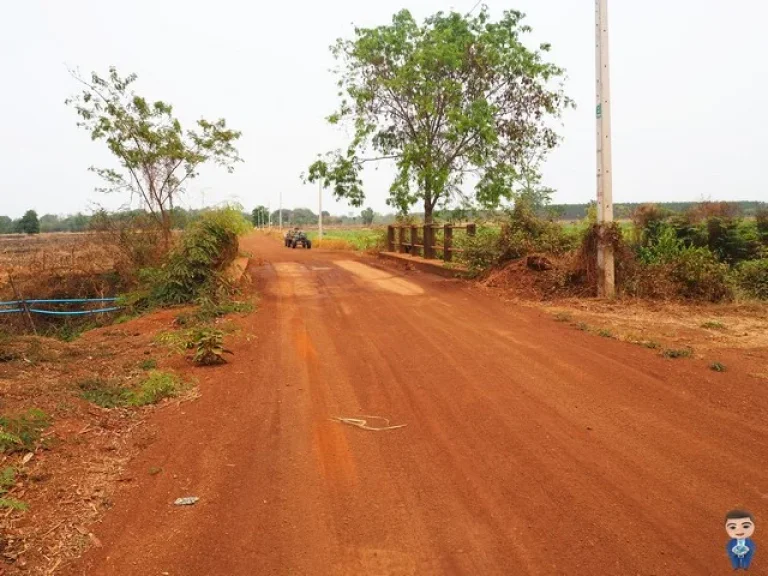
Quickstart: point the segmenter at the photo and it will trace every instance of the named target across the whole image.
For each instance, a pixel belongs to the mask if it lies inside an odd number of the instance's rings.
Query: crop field
[[[12,277],[16,287],[25,297],[46,296],[61,290],[66,291],[66,286],[76,278],[95,278],[111,270],[114,264],[114,258],[106,248],[98,243],[94,235],[86,233],[53,233],[30,236],[22,235],[0,235],[0,299],[13,299],[14,294],[9,281]]]
[[[366,251],[375,249],[384,243],[386,235],[386,227],[374,227],[370,228],[338,228],[324,229],[323,239],[319,242],[317,231],[308,231],[308,236],[317,247],[328,249],[347,250]]]

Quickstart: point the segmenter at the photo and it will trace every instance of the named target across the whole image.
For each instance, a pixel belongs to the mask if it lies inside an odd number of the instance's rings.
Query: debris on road
[[[184,498],[179,498],[173,503],[178,506],[190,506],[194,504],[199,501],[199,497],[182,497]]]
[[[331,420],[370,431],[385,431],[397,429],[405,427],[407,424],[395,425],[390,425],[390,420],[383,417],[363,415],[359,418],[340,417],[334,418]],[[384,423],[384,426],[373,426],[368,424],[368,420],[376,420]]]

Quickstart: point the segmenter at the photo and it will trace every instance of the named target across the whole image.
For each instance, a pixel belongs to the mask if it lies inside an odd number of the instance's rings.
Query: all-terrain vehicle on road
[[[307,249],[311,249],[312,245],[311,240],[307,236],[305,232],[301,231],[296,231],[292,237],[292,248],[296,249],[295,248],[299,245]]]
[[[294,228],[296,229],[291,229],[286,232],[284,239],[284,245],[287,247],[293,247],[293,239],[295,235],[299,232],[299,228]]]

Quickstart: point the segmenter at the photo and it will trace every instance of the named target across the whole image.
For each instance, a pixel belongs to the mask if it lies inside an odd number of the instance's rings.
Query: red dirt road
[[[746,506],[757,516],[757,553],[750,573],[768,573],[768,385],[747,375],[756,366],[734,366],[725,374],[710,372],[703,361],[665,359],[646,349],[582,333],[537,312],[508,304],[461,283],[380,268],[376,262],[338,253],[285,249],[273,240],[251,236],[244,246],[268,263],[251,269],[260,292],[259,309],[245,320],[253,337],[237,346],[235,359],[225,367],[196,371],[203,396],[194,402],[160,410],[152,419],[159,436],[129,467],[134,481],[118,493],[114,508],[94,531],[103,544],[66,572],[73,575],[321,575],[701,575],[730,573],[722,518],[729,508]],[[404,428],[369,432],[331,419],[379,415]],[[200,496],[196,507],[173,507],[175,497]]]

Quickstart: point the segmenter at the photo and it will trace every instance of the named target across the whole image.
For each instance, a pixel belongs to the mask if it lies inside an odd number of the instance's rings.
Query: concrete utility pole
[[[598,283],[598,296],[609,298],[615,297],[614,244],[604,236],[607,227],[614,221],[612,190],[611,125],[610,91],[608,0],[596,0],[596,95],[597,161],[597,215],[600,232],[597,258],[599,276]]]
[[[322,192],[323,190],[321,181],[319,181],[319,213],[318,226],[319,224],[318,238],[322,240],[323,234],[323,225],[322,202]]]

